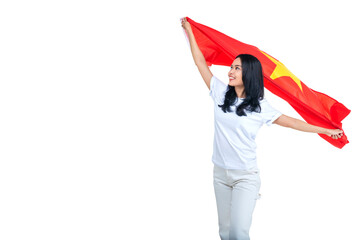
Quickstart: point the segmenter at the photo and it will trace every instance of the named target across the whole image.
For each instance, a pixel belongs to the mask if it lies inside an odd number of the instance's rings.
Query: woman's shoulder
[[[261,98],[263,99],[260,99],[259,103],[260,101],[260,104],[268,104],[268,100],[265,98]]]
[[[272,108],[271,104],[269,102],[266,98],[264,98],[260,100],[260,104],[261,108],[265,109]]]
[[[260,100],[261,112],[268,112],[277,111],[272,105],[266,98],[262,98],[264,99]]]

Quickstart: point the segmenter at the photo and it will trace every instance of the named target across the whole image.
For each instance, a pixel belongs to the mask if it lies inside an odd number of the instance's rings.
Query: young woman
[[[264,98],[264,90],[262,66],[258,59],[251,55],[241,54],[235,58],[228,73],[229,81],[227,86],[212,74],[206,63],[205,59],[196,42],[190,25],[184,17],[181,24],[188,34],[192,55],[196,65],[202,77],[210,91],[210,95],[214,101],[214,117],[215,129],[212,161],[214,165],[213,175],[214,181],[214,188],[218,214],[219,232],[221,240],[248,240],[252,217],[261,184],[256,159],[256,146],[255,139],[258,131],[263,124],[271,125],[272,123],[302,131],[325,134],[335,139],[341,138],[343,132],[339,129],[327,129],[311,125],[305,122],[282,114],[273,108]]]

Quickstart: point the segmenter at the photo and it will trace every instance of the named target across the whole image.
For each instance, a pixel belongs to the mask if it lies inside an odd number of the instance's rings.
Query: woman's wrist
[[[185,30],[188,34],[192,33],[192,30],[190,24],[188,25],[184,28]]]
[[[322,128],[322,132],[320,133],[327,135],[329,134],[329,130],[325,128]]]

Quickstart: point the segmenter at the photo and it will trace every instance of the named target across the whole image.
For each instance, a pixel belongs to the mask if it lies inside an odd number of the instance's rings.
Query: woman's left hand
[[[334,139],[338,139],[342,137],[343,135],[343,131],[339,129],[327,129],[327,134],[325,135],[329,135],[328,136],[333,138]]]

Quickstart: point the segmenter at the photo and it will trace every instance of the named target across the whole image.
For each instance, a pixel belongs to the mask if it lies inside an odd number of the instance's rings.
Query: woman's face
[[[242,71],[241,60],[240,58],[236,58],[233,62],[231,66],[230,70],[228,74],[229,78],[229,84],[227,85],[234,86],[243,86],[242,75]]]

